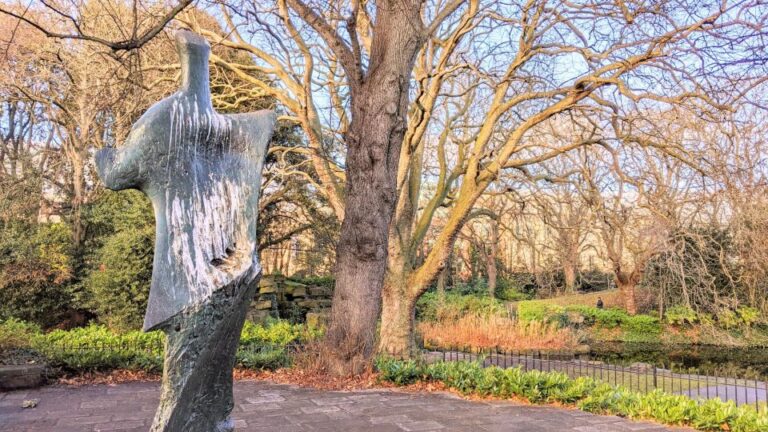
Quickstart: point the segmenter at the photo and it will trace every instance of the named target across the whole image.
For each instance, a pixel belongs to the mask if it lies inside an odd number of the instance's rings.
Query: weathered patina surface
[[[181,31],[175,36],[181,63],[181,90],[152,106],[135,124],[124,145],[118,149],[106,148],[96,154],[97,170],[105,185],[114,190],[133,188],[143,191],[152,200],[157,226],[152,284],[144,324],[144,330],[162,329],[168,335],[161,403],[152,428],[158,431],[207,431],[232,429],[227,419],[232,407],[232,371],[235,353],[247,306],[254,293],[261,268],[258,262],[256,230],[261,173],[267,145],[273,132],[276,116],[270,111],[233,115],[219,115],[213,108],[210,97],[208,68],[209,46],[203,38],[191,32]]]

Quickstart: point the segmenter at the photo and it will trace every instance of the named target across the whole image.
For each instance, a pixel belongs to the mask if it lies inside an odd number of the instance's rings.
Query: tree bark
[[[448,274],[450,270],[450,258],[446,264],[446,265],[440,273],[438,277],[437,283],[437,287],[438,300],[442,303],[445,299],[447,279],[448,279]]]
[[[432,282],[446,267],[453,254],[453,247],[457,236],[466,219],[466,215],[480,194],[472,196],[468,199],[455,203],[458,207],[467,212],[460,212],[447,220],[444,229],[432,245],[432,250],[425,261],[416,269],[413,262],[408,260],[408,255],[401,254],[394,243],[390,253],[389,276],[384,287],[383,300],[382,326],[380,334],[379,351],[384,353],[396,351],[409,352],[414,342],[413,336],[415,306],[418,299],[427,289]],[[384,325],[384,319],[392,319],[397,321],[395,325]]]
[[[636,294],[636,283],[631,281],[623,283],[617,282],[618,288],[622,296],[624,303],[625,308],[628,314],[633,315],[637,315]]]
[[[486,256],[487,264],[488,286],[489,296],[494,299],[497,285],[497,273],[498,273],[496,260],[498,252],[498,229],[497,222],[492,220],[490,252]]]
[[[380,351],[385,354],[401,357],[408,357],[415,344],[414,333],[415,311],[415,298],[409,291],[405,278],[399,275],[395,277],[387,277],[383,292],[383,305],[381,317],[380,340]]]
[[[76,249],[80,249],[85,237],[85,229],[82,217],[83,206],[86,201],[84,166],[84,158],[80,151],[73,151],[70,162],[72,163],[72,188],[71,209],[71,217],[73,244]]]
[[[387,261],[389,227],[395,209],[397,194],[396,180],[399,157],[406,127],[410,80],[416,55],[424,41],[424,30],[421,22],[419,2],[395,3],[378,9],[368,74],[362,81],[352,86],[351,123],[345,138],[348,149],[346,159],[346,204],[337,251],[336,281],[329,327],[325,339],[328,354],[324,358],[326,369],[333,374],[341,375],[358,374],[370,365],[375,346],[375,338]]]
[[[572,263],[567,261],[563,263],[563,268],[565,283],[565,293],[572,293],[575,291],[576,279],[576,266]]]

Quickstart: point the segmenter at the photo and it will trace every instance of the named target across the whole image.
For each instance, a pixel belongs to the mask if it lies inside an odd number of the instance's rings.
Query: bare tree
[[[465,53],[454,60],[454,65],[469,62],[471,72],[443,84],[440,102],[432,115],[434,133],[415,144],[432,150],[438,166],[437,172],[426,171],[417,151],[401,155],[400,164],[408,170],[410,178],[428,176],[432,179],[431,196],[424,198],[416,180],[414,188],[403,186],[392,229],[388,275],[384,288],[380,345],[383,350],[407,352],[412,343],[413,309],[417,300],[443,268],[457,235],[479,198],[504,170],[532,171],[537,165],[581,147],[603,143],[613,137],[603,120],[593,124],[580,113],[603,112],[626,118],[629,111],[642,111],[646,105],[661,104],[689,105],[701,110],[728,107],[728,101],[744,92],[732,92],[734,83],[718,70],[740,67],[736,61],[714,65],[707,59],[714,45],[702,44],[703,40],[731,40],[737,32],[752,44],[758,39],[753,27],[731,18],[742,5],[692,10],[685,3],[665,2],[648,9],[638,5],[628,9],[615,2],[596,2],[585,5],[531,1],[519,6],[498,2],[482,16],[488,27],[476,37],[480,39],[499,28],[517,28],[509,37],[494,39],[487,51],[475,44],[474,56]],[[445,213],[445,223],[423,262],[416,262],[414,254],[437,213]],[[552,122],[586,122],[571,140],[547,141]],[[743,77],[746,88],[765,79],[759,75]],[[559,64],[579,65],[577,73],[557,69]],[[703,70],[692,73],[687,66],[696,58]],[[593,50],[592,38],[600,38],[600,51]],[[505,62],[494,61],[502,51]],[[420,210],[418,200],[427,202]]]
[[[544,228],[551,232],[551,240],[542,245],[548,252],[556,257],[563,275],[563,293],[574,293],[577,287],[577,276],[582,266],[581,257],[583,249],[591,246],[588,242],[590,233],[591,215],[587,204],[582,200],[577,191],[566,183],[548,183],[543,187],[540,182],[535,182],[531,185],[532,189],[531,197],[526,202],[534,208],[535,217],[541,221]]]
[[[263,6],[257,2],[220,3],[227,23],[226,35],[203,32],[215,43],[249,52],[262,61],[261,70],[279,79],[282,86],[273,90],[275,97],[283,103],[306,133],[308,146],[303,152],[310,156],[319,180],[318,185],[326,194],[337,215],[343,220],[337,253],[336,285],[331,320],[326,336],[326,344],[333,348],[325,358],[330,371],[344,374],[358,371],[367,366],[374,349],[376,325],[380,307],[380,293],[387,261],[388,231],[397,197],[397,169],[403,140],[408,130],[410,88],[417,56],[424,45],[462,5],[463,1],[436,2],[430,6],[421,1],[364,1],[311,3],[298,0],[278,0],[274,6]],[[323,122],[314,92],[319,85],[331,104],[328,114],[336,126]],[[339,147],[343,152],[344,170],[331,156]],[[235,71],[243,71],[239,64],[221,62]],[[254,85],[264,85],[262,81],[254,80]]]

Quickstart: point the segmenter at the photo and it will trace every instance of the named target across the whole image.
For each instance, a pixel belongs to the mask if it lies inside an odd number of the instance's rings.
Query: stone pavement
[[[638,431],[649,432],[674,430],[650,423],[634,422],[616,417],[594,415],[575,410],[530,406],[501,401],[468,401],[446,393],[408,393],[381,389],[377,390],[342,392],[323,391],[257,381],[237,381],[235,385],[236,406],[233,412],[237,431],[259,432],[334,431],[394,432],[399,431],[447,431],[604,432]],[[34,390],[0,393],[0,431],[29,432],[111,431],[147,431],[159,398],[159,383],[127,383],[113,386],[101,385],[78,387],[52,386]],[[21,408],[23,400],[40,399],[37,408]]]

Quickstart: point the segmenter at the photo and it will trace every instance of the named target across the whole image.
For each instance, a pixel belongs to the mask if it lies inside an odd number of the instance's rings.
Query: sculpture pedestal
[[[250,283],[228,286],[216,291],[206,304],[181,313],[171,319],[162,329],[167,335],[161,398],[151,429],[152,432],[227,432],[235,430],[229,417],[234,405],[233,398],[233,372],[235,357],[248,307],[258,287],[259,276]]]

